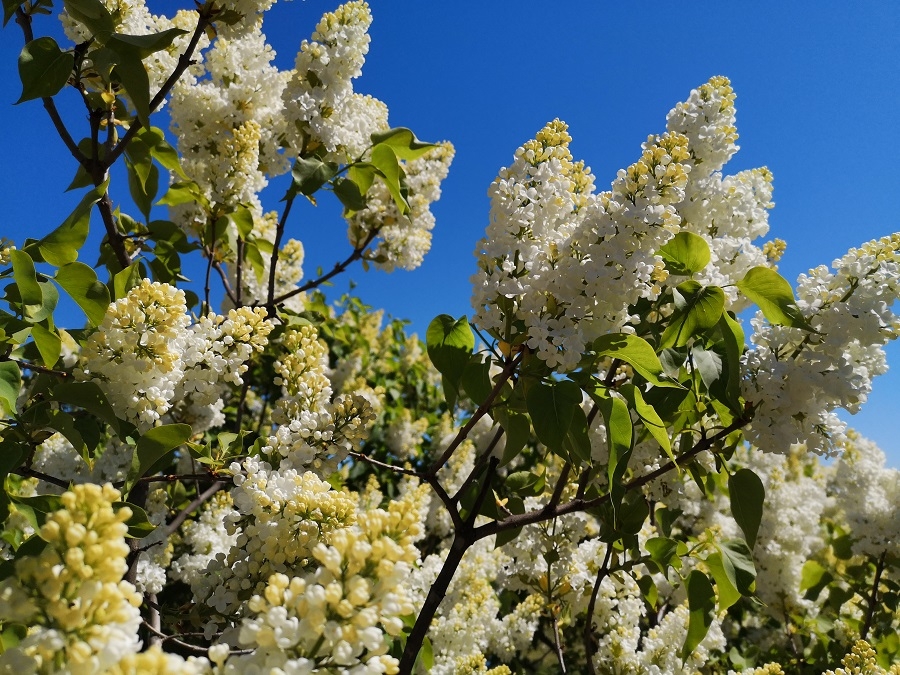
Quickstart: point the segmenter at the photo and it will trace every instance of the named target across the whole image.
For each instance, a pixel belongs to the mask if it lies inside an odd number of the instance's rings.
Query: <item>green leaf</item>
[[[664,537],[657,537],[646,540],[645,547],[650,556],[651,561],[656,564],[659,573],[666,575],[669,567],[673,567],[678,570],[681,566],[681,561],[679,555],[679,542],[673,539]]]
[[[196,182],[188,180],[173,183],[162,198],[157,203],[157,205],[168,206],[175,206],[184,204],[195,203],[205,207],[209,207],[209,202]]]
[[[47,426],[61,433],[70,443],[73,447],[82,457],[86,457],[88,449],[82,435],[75,424],[75,418],[71,415],[60,410],[53,410],[48,412]]]
[[[741,370],[740,361],[745,345],[745,336],[741,326],[728,312],[724,312],[718,326],[721,334],[726,358],[725,363],[727,378],[723,392],[725,401],[732,411],[738,414],[743,412],[740,400],[740,392]]]
[[[711,625],[715,608],[715,592],[707,576],[698,570],[692,570],[685,582],[690,613],[687,635],[681,650],[681,657],[684,662],[702,641],[705,637]]]
[[[132,511],[132,515],[126,522],[128,529],[125,537],[139,539],[143,538],[152,533],[157,528],[149,520],[147,513],[143,508],[132,503],[119,501],[112,504],[113,508],[117,511],[123,507],[127,507]]]
[[[142,127],[136,136],[134,140],[140,140],[149,150],[151,156],[163,166],[167,170],[175,173],[183,180],[188,181],[188,177],[183,171],[177,151],[167,142],[163,131],[156,127]]]
[[[92,207],[101,199],[106,192],[108,185],[108,179],[88,192],[62,224],[57,228],[37,242],[29,245],[26,249],[35,259],[39,256],[42,260],[56,267],[60,267],[73,261],[77,260],[79,249],[85,244],[89,231],[90,215]]]
[[[472,401],[478,405],[484,402],[488,397],[492,389],[490,378],[490,360],[486,360],[481,354],[473,354],[464,369],[460,382],[462,388]]]
[[[677,286],[673,291],[676,308],[669,320],[669,324],[661,338],[660,348],[685,346],[691,338],[701,334],[718,323],[724,311],[725,295],[721,288],[713,286],[702,287],[697,281],[689,280]]]
[[[119,429],[119,421],[113,409],[102,390],[95,382],[88,381],[84,382],[67,382],[56,385],[52,391],[52,400],[62,403],[79,407],[86,410],[110,426],[113,432],[118,433]]]
[[[538,487],[542,482],[541,477],[531,472],[522,470],[512,473],[506,479],[504,485],[509,492],[523,496],[533,496],[539,492]]]
[[[599,355],[606,355],[628,363],[642,376],[655,386],[682,388],[679,383],[666,379],[662,365],[653,348],[646,340],[637,336],[623,333],[604,335],[593,342],[592,349]]]
[[[354,212],[362,210],[366,207],[366,199],[360,188],[354,181],[349,178],[340,177],[334,181],[334,192],[348,212]]]
[[[19,55],[18,68],[22,86],[22,93],[16,104],[38,98],[51,97],[58,93],[66,84],[74,67],[74,53],[61,51],[52,37],[40,37],[26,44]]]
[[[557,453],[561,451],[575,412],[582,402],[582,393],[580,387],[570,380],[551,381],[547,383],[538,380],[526,381],[525,394],[526,405],[537,437],[547,448]]]
[[[170,47],[176,38],[188,32],[177,28],[171,28],[158,33],[143,35],[113,34],[106,40],[106,45],[114,49],[124,49],[133,50],[141,59],[145,59],[152,54]]]
[[[674,454],[671,447],[671,441],[666,426],[654,408],[648,403],[644,399],[640,389],[631,383],[625,383],[619,387],[618,391],[622,394],[641,419],[645,428],[673,461],[675,460]]]
[[[56,273],[55,280],[59,285],[75,302],[85,314],[92,327],[96,327],[101,323],[110,304],[110,298],[109,291],[106,285],[99,281],[93,269],[84,263],[76,261],[62,266]]]
[[[150,218],[150,212],[157,195],[159,183],[159,170],[152,162],[145,164],[146,174],[142,180],[142,175],[134,164],[126,158],[126,163],[129,191],[133,201],[148,222]]]
[[[44,365],[49,368],[53,368],[60,356],[61,352],[61,339],[57,333],[46,328],[40,324],[35,324],[32,328],[32,336],[40,354]]]
[[[311,196],[333,177],[337,171],[337,166],[332,163],[327,163],[316,157],[305,158],[298,157],[292,169],[292,175],[293,181],[289,193],[295,194],[298,192],[307,196]]]
[[[726,610],[741,598],[741,594],[734,585],[733,574],[729,575],[726,571],[723,561],[723,555],[718,552],[714,552],[707,557],[705,561],[708,569],[715,582],[719,611]]]
[[[434,662],[433,648],[430,639],[426,636],[423,641],[421,648],[417,656],[416,665],[424,668],[425,672],[429,672],[433,668]]]
[[[13,271],[13,277],[16,283],[26,318],[30,316],[43,306],[44,299],[42,289],[38,281],[34,263],[30,255],[24,251],[13,249],[9,253]]]
[[[765,489],[759,477],[750,469],[742,468],[730,476],[728,482],[731,510],[734,518],[741,529],[751,549],[755,546],[757,536],[763,513],[763,508],[765,497]]]
[[[3,27],[5,27],[11,18],[15,15],[16,11],[22,3],[23,0],[3,0]]]
[[[589,433],[587,417],[580,405],[574,408],[572,419],[563,441],[563,449],[569,460],[576,466],[587,466],[591,464],[591,443]]]
[[[74,19],[84,25],[101,44],[115,31],[115,22],[110,12],[100,0],[64,0],[64,5],[67,13]]]
[[[120,84],[124,87],[135,109],[136,114],[142,125],[149,126],[150,104],[150,85],[148,73],[142,61],[140,50],[120,41],[110,40],[105,47],[92,52],[92,57],[95,61],[95,65],[106,67],[111,80]]]
[[[382,144],[391,147],[398,159],[408,161],[416,159],[427,153],[432,148],[437,147],[433,144],[419,141],[410,129],[402,127],[396,127],[383,132],[372,134],[371,139],[374,145]]]
[[[758,266],[749,270],[742,280],[738,282],[737,286],[743,295],[759,306],[767,320],[774,324],[813,330],[806,320],[796,303],[791,285],[773,269],[763,266]]]
[[[125,297],[130,290],[141,283],[140,263],[136,262],[115,274],[113,278],[113,285],[114,299],[117,300]]]
[[[721,378],[724,372],[724,366],[722,358],[719,354],[712,350],[707,350],[695,345],[691,351],[690,355],[694,366],[699,373],[702,381],[708,390],[712,391],[713,387]]]
[[[378,169],[379,175],[383,180],[400,212],[404,215],[409,214],[409,206],[404,193],[404,188],[402,184],[403,170],[392,147],[385,144],[379,144],[373,148],[370,160],[371,164]]]
[[[10,361],[0,361],[0,411],[5,419],[11,417],[15,414],[16,408],[16,403],[21,387],[21,372],[18,365],[14,362]]]
[[[443,313],[431,321],[426,333],[426,342],[428,355],[436,369],[444,376],[444,388],[448,403],[452,406],[459,394],[460,382],[475,344],[474,336],[465,315],[457,320]]]
[[[128,484],[141,477],[154,465],[168,453],[186,442],[193,433],[190,424],[170,424],[152,428],[138,439],[131,469],[128,475]]]
[[[721,543],[718,547],[722,556],[723,568],[735,587],[743,595],[751,596],[756,576],[756,572],[750,549],[742,539],[733,539]]]
[[[621,479],[626,469],[633,448],[633,424],[626,403],[621,399],[612,395],[594,398],[607,426],[607,439],[609,451],[609,458],[607,466],[607,476],[611,490],[615,492],[613,500],[614,504],[622,498],[622,492]]]
[[[700,271],[706,267],[710,261],[711,257],[709,246],[704,238],[696,234],[686,231],[681,231],[671,240],[657,251],[662,258],[669,272],[676,275],[690,275]]]
[[[801,579],[799,589],[802,592],[819,587],[823,587],[833,579],[833,575],[828,570],[815,560],[807,560],[804,564],[801,573]]]
[[[514,459],[522,450],[530,438],[531,427],[527,415],[501,409],[497,409],[491,412],[504,429],[506,436],[504,452],[499,466],[504,466]]]

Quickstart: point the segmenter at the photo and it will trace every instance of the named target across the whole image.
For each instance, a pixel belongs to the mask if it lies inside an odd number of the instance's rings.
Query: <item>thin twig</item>
[[[278,258],[285,227],[295,198],[295,194],[290,194],[287,198],[284,210],[276,228],[276,232],[270,262],[267,298],[266,306],[269,312],[270,316],[274,313],[274,308],[275,304],[274,300]]]
[[[874,618],[875,609],[877,604],[878,589],[882,575],[886,565],[886,559],[887,551],[883,551],[877,562],[875,575],[871,594],[869,600],[866,618],[860,633],[860,639],[866,640]]]
[[[427,475],[436,475],[439,470],[449,459],[458,447],[467,437],[472,428],[489,410],[493,402],[502,390],[507,381],[512,375],[523,357],[524,352],[520,352],[516,357],[506,363],[494,387],[488,396],[471,417],[465,426],[461,428],[457,435],[440,457],[431,464],[426,472]]]
[[[595,642],[593,634],[593,616],[595,609],[600,587],[602,582],[609,573],[609,564],[612,552],[612,545],[608,543],[606,547],[606,551],[603,562],[599,568],[587,610],[587,617],[584,629],[584,638],[585,652],[589,675],[596,675],[596,671],[593,664],[592,657],[595,646]]]
[[[11,359],[2,359],[14,362],[22,368],[42,373],[49,374],[63,378],[69,378],[73,376],[69,373],[34,364],[25,361],[9,358]]]
[[[560,672],[564,675],[567,673],[562,645],[561,643],[558,618],[555,612],[551,609],[552,615],[552,623],[554,635],[554,643],[556,656],[560,666]]]
[[[493,438],[487,447],[477,458],[469,474],[452,498],[453,502],[457,503],[473,481],[480,475],[481,469],[485,464],[502,437],[504,433],[503,427],[499,427]]]
[[[190,515],[224,487],[227,483],[224,481],[217,481],[208,488],[196,498],[186,507],[177,514],[165,527],[165,536],[169,536],[175,532]]]
[[[13,470],[11,472],[24,477],[36,478],[67,490],[70,486],[70,483],[61,479],[55,477],[35,470],[30,468],[20,467]]]
[[[211,21],[211,16],[204,11],[200,11],[197,25],[185,51],[179,58],[175,69],[150,102],[149,111],[154,112],[162,103],[168,94],[187,69],[194,64],[192,57],[201,37],[205,32]],[[116,146],[104,160],[107,167],[111,166],[121,155],[134,136],[139,132],[143,125],[139,119],[135,118],[131,123],[130,127]],[[208,3],[209,9],[213,7],[213,3]]]

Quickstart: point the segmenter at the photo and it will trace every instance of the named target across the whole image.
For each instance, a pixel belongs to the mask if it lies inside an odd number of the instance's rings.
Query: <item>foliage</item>
[[[438,315],[421,340],[350,294],[331,304],[320,289],[355,263],[384,270],[415,269],[430,248],[434,203],[453,158],[452,144],[421,142],[410,128],[390,128],[386,104],[354,91],[368,47],[369,7],[357,0],[324,15],[290,71],[277,70],[261,29],[268,0],[209,1],[170,17],[152,16],[143,4],[102,0],[4,1],[4,16],[23,29],[20,103],[40,99],[77,165],[71,188],[86,191],[75,210],[40,238],[0,242],[5,295],[0,317],[0,518],[3,522],[0,599],[0,665],[25,672],[670,673],[754,673],[899,672],[900,477],[876,446],[844,427],[834,410],[856,411],[886,364],[882,347],[900,333],[892,305],[900,293],[900,234],[867,243],[790,284],[775,268],[785,242],[753,243],[767,233],[773,176],[765,169],[723,174],[736,150],[734,95],[727,79],[714,76],[671,110],[663,133],[649,136],[636,160],[599,192],[586,165],[571,156],[567,126],[555,119],[519,148],[490,188],[491,212],[485,238],[477,244],[471,318]],[[343,205],[349,251],[331,270],[303,282],[303,243],[291,238],[290,211],[299,198],[315,204],[330,192]],[[84,103],[89,127],[77,141],[56,109],[55,98],[72,93]],[[279,211],[265,212],[259,195],[270,177],[292,177]],[[59,12],[68,42],[32,33],[40,15]],[[105,232],[95,267],[88,234],[95,213]],[[109,169],[120,161],[127,172],[127,198],[112,179]],[[199,287],[182,274],[193,259],[206,271]],[[84,316],[68,326],[61,291]],[[214,279],[221,283],[222,313],[212,309]],[[153,125],[163,109],[172,121],[169,133]]]

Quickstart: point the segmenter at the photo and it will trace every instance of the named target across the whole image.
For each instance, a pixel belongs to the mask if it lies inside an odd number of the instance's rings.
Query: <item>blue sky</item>
[[[432,252],[417,272],[367,273],[356,267],[335,285],[335,293],[345,290],[351,277],[362,299],[396,317],[410,318],[420,334],[435,313],[469,314],[469,277],[475,268],[472,252],[488,221],[487,187],[516,148],[556,116],[570,123],[573,154],[590,164],[600,186],[608,184],[618,169],[633,162],[646,135],[664,130],[666,111],[714,74],[729,77],[737,94],[739,152],[726,168],[727,173],[764,165],[773,171],[775,190],[770,235],[789,242],[779,271],[790,280],[813,265],[827,264],[853,246],[900,229],[894,147],[900,135],[900,2],[609,3],[584,0],[554,3],[533,0],[436,3],[407,0],[371,0],[374,19],[369,57],[356,89],[387,102],[393,126],[411,126],[423,140],[452,140],[458,152],[435,212],[437,221]],[[18,27],[10,23],[0,36],[0,74],[6,84],[0,105],[0,150],[5,161],[0,190],[5,212],[0,234],[19,240],[58,224],[77,200],[77,195],[62,193],[74,170],[39,103],[11,106],[20,93],[14,62],[22,43]],[[305,241],[308,277],[320,266],[327,269],[347,253],[345,233],[336,205],[325,204],[292,213],[291,235]],[[889,349],[895,369],[878,380],[867,407],[850,422],[880,445],[900,467],[900,450],[893,424],[900,407],[900,348]],[[283,69],[291,67],[297,49],[321,15],[337,6],[329,0],[297,0],[277,3],[264,26]],[[67,118],[77,138],[87,133],[84,113],[71,107]],[[46,16],[37,26],[38,33],[58,30],[56,20]],[[168,0],[150,5],[155,12],[169,12],[181,5]],[[275,185],[267,205],[276,209],[283,186]],[[125,185],[112,186],[114,199],[125,199]]]

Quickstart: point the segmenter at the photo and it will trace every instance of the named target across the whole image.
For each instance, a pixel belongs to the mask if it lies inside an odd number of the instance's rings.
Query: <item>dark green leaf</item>
[[[505,487],[509,492],[523,496],[534,496],[538,491],[538,487],[542,482],[541,477],[531,472],[522,470],[512,473],[505,479]]]
[[[690,612],[688,629],[685,641],[681,650],[681,657],[683,661],[689,657],[705,637],[712,622],[716,599],[714,589],[707,576],[698,570],[692,570],[685,582]]]
[[[676,275],[690,275],[700,271],[706,267],[710,261],[711,257],[709,246],[704,238],[696,234],[686,231],[681,231],[665,245],[658,250],[658,254],[662,257],[668,271]]]
[[[64,5],[67,12],[72,18],[84,25],[101,44],[115,31],[115,23],[111,14],[101,0],[64,0]]]
[[[552,451],[557,452],[561,451],[576,408],[580,407],[582,400],[582,393],[580,387],[570,380],[552,381],[548,383],[536,380],[530,382],[526,381],[525,394],[526,404],[537,438]]]
[[[661,348],[685,346],[692,338],[701,334],[718,323],[724,311],[725,296],[721,288],[713,286],[704,287],[695,281],[689,280],[677,286],[673,291],[676,308],[669,320],[669,324],[661,339]]]
[[[140,437],[137,444],[131,469],[128,476],[129,484],[141,477],[154,465],[167,454],[187,441],[193,433],[190,424],[171,424],[152,428]]]
[[[116,511],[123,507],[127,507],[132,511],[132,515],[126,522],[128,529],[126,537],[138,539],[145,537],[153,532],[156,527],[150,522],[146,511],[142,508],[132,503],[119,501],[121,502],[114,502],[113,506]]]
[[[22,4],[22,0],[3,0],[3,8],[4,12],[3,19],[3,26],[5,27],[10,19],[14,16],[17,9]]]
[[[359,186],[352,180],[348,178],[340,177],[334,181],[334,192],[348,212],[360,211],[366,207],[366,199]]]
[[[563,449],[570,462],[575,466],[587,466],[591,464],[591,444],[588,427],[587,417],[580,405],[574,408],[572,419],[563,441]]]
[[[145,165],[146,175],[143,181],[141,174],[133,164],[127,158],[125,163],[127,170],[129,190],[133,201],[148,222],[150,218],[150,212],[157,195],[159,183],[159,170],[152,162]]]
[[[26,44],[20,54],[18,61],[19,74],[22,84],[22,93],[17,103],[44,97],[52,97],[65,86],[74,67],[74,54],[60,50],[56,42],[50,37],[40,37]]]
[[[73,211],[60,226],[37,242],[26,247],[33,257],[38,257],[52,265],[58,267],[77,260],[79,249],[85,244],[89,231],[90,213],[92,208],[104,195],[108,186],[108,180],[87,193]]]
[[[758,266],[749,270],[742,280],[737,283],[739,290],[749,299],[758,305],[766,318],[770,323],[812,330],[796,303],[791,285],[773,269],[763,266]]]
[[[606,424],[609,453],[609,458],[607,468],[607,476],[611,489],[618,491],[633,447],[633,425],[626,403],[621,399],[615,396],[610,395],[595,400]],[[621,492],[618,492],[618,499],[621,499]]]
[[[718,381],[723,376],[724,368],[722,357],[714,351],[695,346],[691,351],[691,359],[695,368],[699,372],[702,382],[710,392]]]
[[[298,192],[310,197],[335,175],[338,167],[331,163],[327,163],[315,157],[308,158],[298,157],[292,169],[293,182],[291,188],[294,193]]]
[[[740,388],[741,370],[740,361],[745,345],[745,339],[742,327],[728,312],[724,312],[719,323],[719,328],[722,338],[726,359],[725,363],[727,376],[727,380],[723,392],[725,401],[732,411],[739,414],[743,411],[740,401]]]
[[[114,34],[107,39],[106,45],[114,49],[125,49],[132,50],[142,59],[146,58],[152,54],[170,47],[176,38],[188,32],[177,28],[170,28],[159,33],[140,35]]]
[[[490,378],[490,360],[485,358],[480,354],[473,354],[464,369],[460,383],[462,388],[472,401],[478,405],[484,402],[489,395],[492,389]]]
[[[434,366],[444,376],[445,388],[448,404],[452,406],[458,395],[461,378],[470,358],[475,342],[466,315],[457,320],[443,313],[431,321],[426,333],[427,352]]]
[[[504,452],[499,466],[505,466],[520,453],[530,438],[531,427],[527,415],[510,411],[497,409],[492,413],[502,426],[506,435]]]
[[[730,475],[728,483],[731,508],[734,519],[741,528],[750,547],[754,548],[762,516],[765,497],[765,489],[760,479],[752,470],[743,468]]]
[[[63,290],[67,293],[84,312],[91,326],[96,327],[101,323],[110,304],[109,290],[106,285],[99,281],[93,269],[85,264],[77,261],[66,264],[58,269],[55,280]]]
[[[606,355],[628,363],[642,376],[656,386],[681,388],[680,384],[666,379],[662,366],[652,346],[644,339],[634,335],[621,333],[617,334],[607,334],[594,341],[592,348],[599,355]]]
[[[83,408],[97,417],[110,426],[114,432],[118,432],[119,422],[105,395],[96,383],[91,381],[84,382],[67,382],[56,385],[52,391],[52,399],[62,403]]]
[[[4,418],[12,417],[16,410],[16,403],[21,387],[21,372],[18,365],[11,361],[0,361],[0,411]]]

